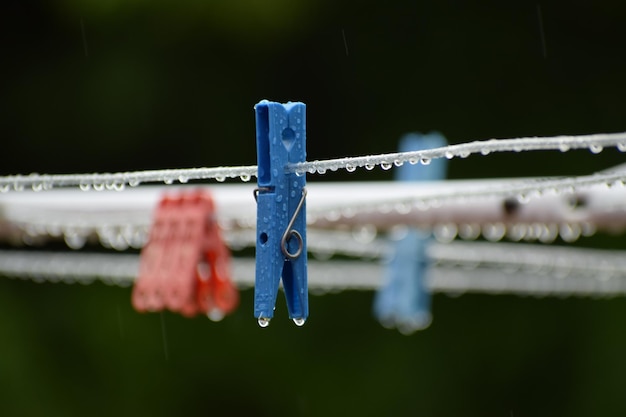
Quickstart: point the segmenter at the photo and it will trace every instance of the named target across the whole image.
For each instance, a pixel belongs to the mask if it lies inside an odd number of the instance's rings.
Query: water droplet
[[[251,177],[249,174],[241,174],[240,176],[240,180],[244,182],[246,182],[250,181]]]
[[[305,173],[306,172],[300,171],[296,171],[295,174],[298,177],[302,177]]]
[[[488,223],[483,226],[483,235],[487,240],[492,241],[498,241],[502,239],[506,231],[506,227],[501,223]]]
[[[393,164],[391,163],[386,162],[382,162],[381,164],[381,168],[384,170],[388,170],[392,168]]]
[[[133,178],[128,180],[128,185],[131,187],[137,187],[140,183],[139,179]],[[173,182],[170,178],[169,180],[170,181],[169,184],[170,184]],[[168,184],[167,180],[163,181],[167,184]]]
[[[352,234],[353,238],[357,241],[361,243],[369,243],[373,241],[376,237],[377,233],[377,229],[374,225],[370,224],[366,224],[352,230]]]
[[[484,156],[486,156],[490,154],[491,152],[491,150],[487,148],[485,148],[480,151],[480,153]]]
[[[260,317],[258,319],[258,325],[263,328],[265,328],[269,326],[270,322],[270,318]]]
[[[565,241],[570,243],[575,241],[579,239],[581,232],[581,227],[577,224],[562,224],[559,231],[561,238]]]
[[[448,243],[454,240],[456,237],[458,230],[456,225],[452,223],[447,223],[445,224],[439,224],[435,226],[433,230],[433,234],[437,241],[444,243]]]
[[[417,159],[419,158],[413,157],[411,158],[409,158],[409,162],[412,166],[413,165],[417,164],[419,160]]]
[[[422,157],[420,161],[421,164],[424,165],[429,165],[431,163],[431,159],[427,157]]]
[[[225,181],[225,177],[223,176],[216,176],[215,179],[217,182],[223,182]]]
[[[180,175],[178,178],[178,181],[183,184],[188,182],[189,180],[189,178],[188,177],[184,175]]]
[[[215,308],[214,308],[207,313],[207,317],[212,321],[217,322],[222,320],[223,319],[225,315],[223,311],[219,309]]]
[[[322,175],[326,173],[327,170],[326,169],[322,167],[319,167],[316,169],[317,173]]]
[[[397,167],[399,167],[403,165],[404,163],[405,162],[399,159],[398,159],[394,161],[394,165]]]
[[[346,171],[350,172],[350,173],[355,171],[356,170],[356,166],[349,164],[348,163],[345,167]]]
[[[92,186],[95,191],[103,191],[105,189],[105,185],[102,183],[94,183]]]
[[[458,230],[459,235],[462,239],[469,240],[474,240],[478,238],[480,234],[480,225],[475,223],[471,223],[469,224],[462,224],[459,228],[459,232]]]
[[[464,150],[460,152],[459,155],[462,158],[467,158],[470,154],[470,152],[466,150]]]
[[[13,185],[14,190],[17,191],[22,191],[24,190],[24,186],[23,184],[19,182],[15,182]]]
[[[529,196],[527,194],[521,193],[516,196],[517,201],[521,204],[525,204],[529,202],[530,200]]]
[[[368,163],[370,164],[365,164],[365,166],[366,170],[372,171],[375,166],[375,164]]]
[[[168,178],[164,179],[164,184],[168,185],[172,185],[174,181],[174,179],[172,178]]]
[[[0,184],[0,191],[1,193],[5,193],[9,191],[10,187],[8,184]]]
[[[32,185],[31,186],[33,191],[38,192],[39,192],[43,190],[43,184],[41,183],[32,183]]]
[[[449,160],[454,158],[454,154],[453,152],[448,150],[449,151],[445,151],[444,155],[446,159],[448,159]]]
[[[589,149],[592,153],[597,154],[601,152],[602,152],[603,148],[601,145],[595,144],[593,144],[589,146]]]
[[[113,189],[116,191],[123,191],[125,188],[125,183],[123,182],[115,182],[113,185]]]
[[[74,250],[81,249],[85,245],[86,241],[86,237],[74,231],[69,232],[67,230],[64,236],[64,239],[68,247]]]
[[[412,207],[410,203],[399,203],[395,205],[394,208],[397,213],[402,215],[407,214],[411,212]]]
[[[618,143],[616,146],[619,151],[622,152],[626,152],[626,143]]]
[[[295,325],[300,327],[304,325],[306,320],[303,318],[294,318],[293,321],[295,324]]]

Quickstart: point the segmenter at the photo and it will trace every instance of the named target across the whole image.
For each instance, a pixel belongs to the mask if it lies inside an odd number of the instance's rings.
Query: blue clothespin
[[[281,275],[290,318],[299,326],[303,325],[308,316],[307,259],[306,236],[306,176],[285,171],[288,164],[306,161],[306,131],[305,114],[306,106],[302,103],[293,103],[281,104],[264,100],[255,105],[256,119],[258,173],[258,187],[255,191],[257,206],[256,276],[254,313],[261,327],[267,327],[273,315]]]
[[[426,251],[431,239],[430,234],[411,227],[403,236],[395,241],[388,262],[386,281],[376,294],[374,305],[374,313],[380,322],[386,327],[396,327],[404,333],[410,333],[428,327],[432,319],[430,311],[430,292],[426,287],[425,276],[429,264]],[[396,181],[430,181],[444,179],[447,161],[442,158],[434,160],[429,166],[404,164],[396,170]],[[440,133],[431,133],[427,135],[411,134],[404,136],[400,143],[400,152],[413,151],[441,147],[447,144],[445,139]]]

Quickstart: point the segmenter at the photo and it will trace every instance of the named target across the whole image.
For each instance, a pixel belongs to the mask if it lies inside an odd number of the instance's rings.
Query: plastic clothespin
[[[238,291],[230,279],[230,253],[222,239],[215,212],[215,207],[212,197],[207,191],[196,191],[164,196],[156,209],[148,241],[141,251],[139,276],[133,289],[132,302],[136,310],[141,312],[167,309],[190,317],[200,313],[208,315],[212,320],[218,320],[237,307],[239,298]]]
[[[374,314],[383,325],[390,328],[397,327],[402,333],[410,333],[428,327],[432,320],[430,309],[430,293],[426,285],[425,278],[429,262],[426,251],[431,239],[431,234],[412,227],[407,230],[401,231],[399,236],[390,236],[394,240],[393,249],[388,260],[388,268],[385,282],[376,295],[374,305]],[[432,161],[429,166],[404,164],[396,170],[396,180],[405,182],[414,181],[431,181],[445,179],[447,160],[440,158]],[[446,146],[446,140],[441,134],[433,132],[427,135],[409,134],[402,138],[400,144],[400,152],[422,150]]]
[[[299,102],[283,104],[263,100],[255,106],[256,120],[258,175],[258,187],[255,191],[257,206],[256,275],[255,288],[254,313],[261,327],[266,327],[273,317],[277,294],[281,277],[286,298],[289,315],[296,325],[302,326],[308,316],[307,253],[306,242],[306,175],[286,172],[288,164],[306,161],[306,106]]]

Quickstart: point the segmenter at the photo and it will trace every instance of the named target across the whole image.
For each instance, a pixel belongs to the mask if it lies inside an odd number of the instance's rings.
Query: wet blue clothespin
[[[254,313],[261,327],[266,327],[273,316],[277,294],[281,277],[286,298],[289,316],[298,326],[302,326],[308,316],[307,258],[306,237],[306,178],[304,174],[288,173],[286,169],[288,164],[306,161],[306,127],[305,118],[306,106],[302,103],[293,103],[281,104],[264,100],[255,105],[256,119],[258,173],[258,187],[255,191],[257,206],[256,275],[255,290]]]
[[[432,319],[430,309],[430,292],[426,285],[425,277],[429,262],[427,256],[427,248],[431,240],[430,233],[413,228],[398,232],[402,236],[391,236],[393,241],[392,250],[388,259],[388,266],[384,283],[377,293],[374,302],[374,314],[385,327],[397,327],[402,333],[410,333],[428,327]],[[432,161],[429,166],[404,164],[396,169],[396,180],[405,182],[412,181],[431,181],[444,179],[447,160],[440,158]],[[413,151],[441,147],[447,145],[445,138],[439,133],[434,132],[426,135],[409,134],[401,138],[399,152]]]

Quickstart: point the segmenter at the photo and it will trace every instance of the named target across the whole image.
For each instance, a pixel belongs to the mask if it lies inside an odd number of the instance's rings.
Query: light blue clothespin
[[[386,281],[376,294],[374,305],[374,313],[380,322],[386,327],[397,327],[402,333],[409,333],[428,327],[432,319],[430,309],[430,293],[426,286],[425,277],[428,266],[428,260],[426,251],[431,239],[430,234],[412,227],[402,232],[402,237],[396,237],[391,254],[389,254]],[[431,181],[445,178],[446,165],[447,161],[442,158],[433,160],[429,166],[405,164],[396,169],[396,181]],[[441,134],[433,132],[427,135],[409,134],[403,137],[400,143],[400,152],[413,151],[441,147],[447,144],[445,139]]]
[[[264,100],[255,105],[256,119],[258,173],[258,187],[255,191],[257,206],[256,275],[255,290],[254,313],[261,327],[267,327],[273,315],[281,276],[286,297],[289,316],[297,326],[302,326],[308,316],[307,259],[306,236],[306,177],[302,174],[288,173],[286,169],[288,164],[306,161],[306,125],[305,120],[306,106],[302,103],[293,103],[281,104]]]

